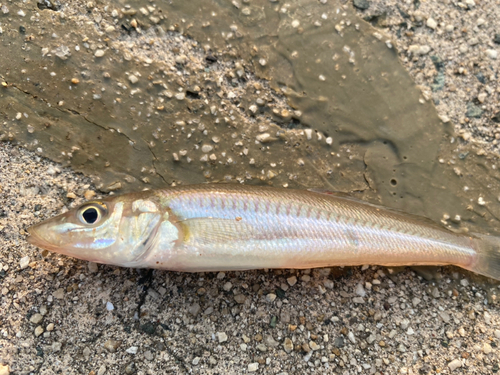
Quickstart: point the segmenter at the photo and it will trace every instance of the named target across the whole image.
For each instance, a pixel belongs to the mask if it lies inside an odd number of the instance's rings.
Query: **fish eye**
[[[105,209],[97,204],[87,205],[82,207],[79,211],[78,216],[79,220],[84,224],[91,225],[98,223],[102,218],[105,213]]]

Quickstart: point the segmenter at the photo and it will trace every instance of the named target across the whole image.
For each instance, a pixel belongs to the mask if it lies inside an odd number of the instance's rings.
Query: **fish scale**
[[[53,251],[99,262],[134,267],[151,267],[182,271],[212,271],[266,268],[304,268],[349,265],[375,264],[388,266],[453,264],[495,278],[500,278],[499,238],[480,234],[456,234],[427,219],[381,207],[338,194],[277,188],[221,184],[205,184],[161,189],[123,195],[87,203],[76,209],[30,228],[31,242]],[[82,214],[87,206],[98,210],[105,207],[97,223],[82,223]],[[120,230],[120,240],[113,242],[113,238],[92,238],[92,233],[100,233],[108,237],[117,231],[106,230],[107,225]],[[62,231],[62,221],[72,223],[70,228],[76,228],[73,234]],[[100,243],[110,245],[95,252]],[[136,220],[140,212],[147,212],[140,220]],[[116,214],[118,206],[124,212]]]

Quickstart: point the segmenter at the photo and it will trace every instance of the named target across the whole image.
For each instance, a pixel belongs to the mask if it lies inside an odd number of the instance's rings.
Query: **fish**
[[[454,265],[494,279],[500,279],[500,239],[490,235],[456,233],[425,218],[361,201],[345,195],[328,192],[230,184],[203,184],[181,186],[138,192],[89,201],[78,207],[28,228],[30,243],[46,250],[89,261],[125,267],[150,268],[189,272],[265,269],[305,269],[321,267],[370,265],[391,266],[430,265]]]

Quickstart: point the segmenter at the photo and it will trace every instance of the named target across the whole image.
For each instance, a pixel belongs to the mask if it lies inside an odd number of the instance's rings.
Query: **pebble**
[[[200,357],[195,357],[192,362],[192,363],[194,366],[198,365],[200,361]]]
[[[25,256],[20,259],[20,268],[23,269],[27,268],[29,264],[30,260],[29,256]]]
[[[366,296],[366,292],[361,283],[356,284],[355,293],[356,294],[361,297],[362,297]]]
[[[490,354],[492,352],[492,348],[490,344],[488,343],[484,343],[482,349],[483,353],[486,354]]]
[[[428,18],[426,23],[427,27],[428,27],[434,30],[435,29],[436,29],[438,24],[437,23],[433,18]]]
[[[297,281],[297,277],[296,276],[292,276],[288,278],[287,277],[287,282],[290,286],[294,286],[295,285]]]
[[[133,84],[137,83],[139,79],[134,75],[132,74],[128,76],[128,80]]]
[[[105,51],[101,49],[97,49],[94,54],[95,57],[103,57],[105,53]]]
[[[207,153],[213,150],[213,146],[212,145],[208,145],[206,144],[201,147],[202,152]]]
[[[129,354],[135,354],[133,355],[137,354],[138,350],[138,347],[134,346],[127,348],[126,351]]]
[[[449,322],[451,318],[449,314],[444,311],[440,311],[439,314],[439,315],[441,318],[445,323],[449,323]]]
[[[221,343],[226,342],[228,339],[228,337],[226,333],[224,332],[218,332],[217,334],[218,342]]]
[[[113,339],[108,339],[104,344],[103,346],[107,351],[111,353],[115,353],[117,349],[121,344],[121,341],[117,341]]]
[[[361,10],[365,10],[368,9],[370,4],[369,3],[367,0],[354,0],[353,3],[353,5],[357,8]]]
[[[30,319],[30,322],[34,324],[38,324],[42,321],[43,317],[44,316],[38,313],[33,315],[32,315]]]
[[[245,296],[241,294],[238,294],[234,296],[235,301],[239,304],[241,304],[245,303],[246,299],[246,297]]]
[[[250,363],[247,368],[248,372],[255,372],[257,371],[259,367],[259,363],[257,362],[253,362],[255,363]]]
[[[0,364],[0,375],[9,375],[10,373],[10,367],[7,365]]]
[[[92,273],[97,273],[98,271],[98,264],[93,262],[88,262],[88,270]]]
[[[497,59],[498,56],[498,52],[496,50],[492,49],[487,49],[486,52],[486,56],[490,58],[491,59]]]
[[[46,328],[46,330],[50,332],[54,330],[54,326],[55,327],[53,323],[49,323]]]
[[[106,302],[106,308],[109,312],[110,311],[114,310],[114,306],[111,302],[107,301],[109,302]]]
[[[461,367],[462,366],[462,362],[458,359],[455,359],[449,363],[448,364],[449,369],[452,371],[456,370],[456,369]]]
[[[104,375],[106,371],[106,367],[105,365],[101,365],[97,373],[97,375]]]
[[[53,352],[57,352],[61,350],[62,346],[63,345],[59,342],[53,342],[51,347]]]
[[[226,291],[230,291],[232,287],[232,283],[231,282],[227,282],[223,285],[223,289]]]
[[[293,349],[294,347],[293,343],[291,339],[287,337],[284,341],[283,346],[286,353],[290,353]]]
[[[270,293],[266,295],[266,301],[269,302],[274,302],[274,301],[276,298],[277,297],[276,294],[272,293]]]
[[[354,344],[356,344],[356,339],[352,331],[350,331],[347,336],[350,341]]]
[[[36,337],[40,336],[44,331],[43,327],[39,325],[35,328],[34,333]]]

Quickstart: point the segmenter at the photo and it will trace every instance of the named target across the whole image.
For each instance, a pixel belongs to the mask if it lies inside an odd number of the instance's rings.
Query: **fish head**
[[[161,222],[162,214],[159,203],[155,198],[150,199],[134,198],[126,196],[89,201],[76,208],[35,225],[28,229],[29,234],[28,241],[41,248],[89,261],[132,267],[140,262],[142,257],[155,242],[158,229]]]

